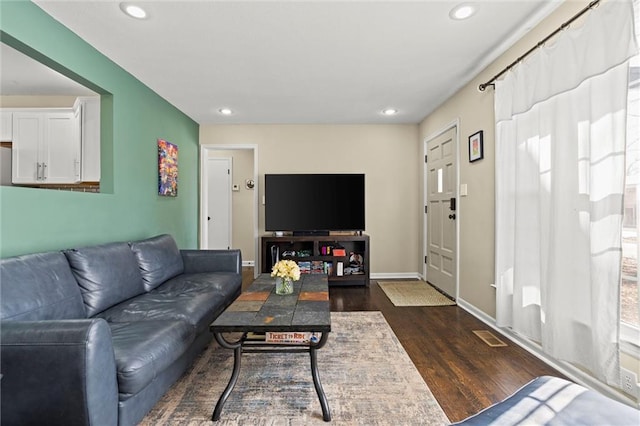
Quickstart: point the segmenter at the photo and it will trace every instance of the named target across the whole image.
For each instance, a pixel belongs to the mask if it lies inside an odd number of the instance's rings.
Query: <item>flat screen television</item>
[[[265,174],[265,231],[291,231],[299,235],[324,235],[331,231],[365,231],[365,174]]]

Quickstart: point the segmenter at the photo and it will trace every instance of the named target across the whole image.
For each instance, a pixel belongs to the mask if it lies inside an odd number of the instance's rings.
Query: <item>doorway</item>
[[[457,286],[458,268],[457,252],[458,232],[457,222],[459,214],[457,194],[458,180],[458,169],[457,165],[458,151],[458,126],[456,122],[441,131],[425,140],[424,145],[425,158],[424,177],[424,203],[425,207],[424,222],[424,265],[423,274],[428,282],[448,295],[457,299],[458,285]]]
[[[227,196],[213,195],[211,191],[216,191],[216,187],[225,185],[231,193],[229,205],[229,219],[231,230],[230,247],[242,250],[243,266],[254,266],[254,276],[260,270],[255,263],[259,257],[258,214],[259,203],[258,164],[258,146],[250,144],[239,145],[201,145],[200,154],[200,205],[199,232],[200,240],[199,244],[201,249],[212,248],[209,233],[209,218],[214,219],[209,213],[211,202]],[[222,183],[225,179],[222,175],[211,183],[210,179],[219,174],[211,172],[209,159],[215,159],[211,164],[221,164],[216,160],[226,159],[230,161],[231,165],[229,174],[230,178],[228,184]],[[216,203],[221,205],[225,203]]]

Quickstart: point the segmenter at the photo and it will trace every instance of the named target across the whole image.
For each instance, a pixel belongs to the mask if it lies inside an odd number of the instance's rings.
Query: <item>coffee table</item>
[[[310,354],[313,383],[321,405],[324,421],[331,421],[331,416],[327,400],[320,381],[317,363],[317,351],[325,345],[331,328],[330,308],[327,276],[323,274],[304,274],[299,281],[294,282],[294,292],[290,295],[279,295],[275,293],[274,279],[268,274],[262,274],[209,326],[216,340],[222,347],[234,350],[234,362],[233,371],[228,384],[219,399],[212,415],[213,422],[219,420],[223,407],[238,379],[243,353],[275,352],[302,352]],[[320,332],[321,336],[318,340],[305,343],[269,343],[255,337],[268,332]],[[231,341],[227,340],[224,333],[236,333],[236,339]],[[241,337],[237,338],[237,332],[242,333]]]

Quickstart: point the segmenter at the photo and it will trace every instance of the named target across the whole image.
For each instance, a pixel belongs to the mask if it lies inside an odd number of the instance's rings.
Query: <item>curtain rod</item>
[[[478,89],[483,92],[489,86],[495,86],[495,81],[504,74],[537,49],[541,47],[550,39],[560,32],[564,30],[572,23],[584,14],[599,4],[600,0],[595,0],[590,2],[587,6],[567,21],[525,53],[485,83],[479,85]]]

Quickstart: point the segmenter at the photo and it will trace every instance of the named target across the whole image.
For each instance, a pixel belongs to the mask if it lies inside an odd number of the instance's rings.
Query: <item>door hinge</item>
[[[428,206],[425,206],[424,211],[425,214],[427,214],[428,210]]]
[[[428,157],[429,156],[425,155],[425,161],[424,159],[425,163],[427,163],[427,159]]]
[[[424,259],[424,263],[427,264],[427,257],[425,254]]]
[[[230,174],[230,169],[227,169],[227,172],[229,176]]]

